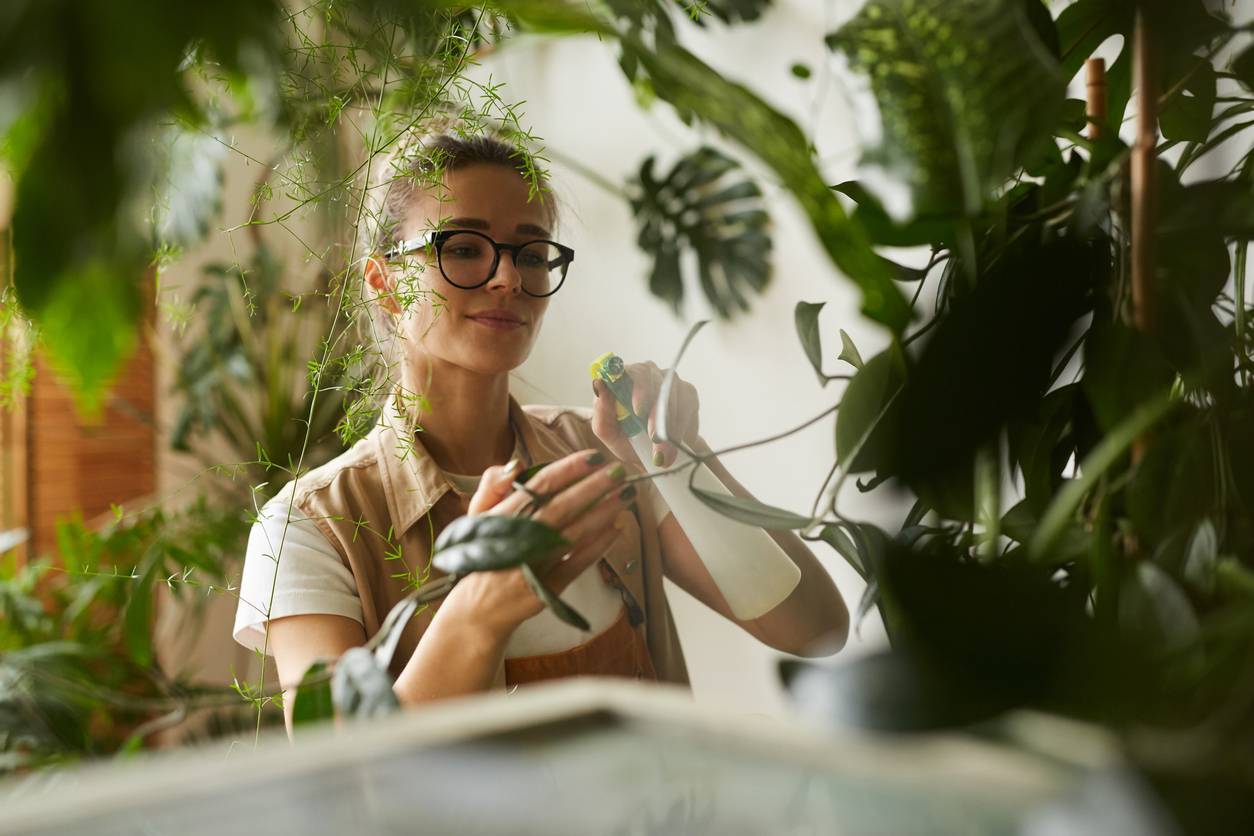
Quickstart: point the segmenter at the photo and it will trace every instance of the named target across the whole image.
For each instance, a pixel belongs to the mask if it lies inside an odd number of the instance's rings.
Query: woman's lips
[[[523,323],[517,320],[503,318],[492,316],[469,316],[470,320],[491,329],[501,331],[507,331],[522,327]]]

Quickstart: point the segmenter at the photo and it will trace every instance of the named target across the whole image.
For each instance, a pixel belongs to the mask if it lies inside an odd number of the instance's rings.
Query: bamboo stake
[[[1153,38],[1145,8],[1139,8],[1136,17],[1134,35],[1134,82],[1137,100],[1136,136],[1131,154],[1131,189],[1130,256],[1132,314],[1135,328],[1145,334],[1152,334],[1155,329],[1153,286],[1156,251],[1157,193],[1155,176],[1156,148],[1158,137],[1158,105],[1156,67]],[[1132,446],[1132,460],[1135,465],[1143,459],[1147,440],[1142,436]]]
[[[1131,289],[1134,323],[1138,330],[1149,333],[1154,331],[1154,314],[1152,292],[1156,237],[1157,195],[1155,176],[1155,152],[1158,136],[1158,98],[1156,94],[1156,73],[1154,49],[1145,10],[1140,8],[1137,13],[1134,36],[1134,74],[1138,109],[1135,141],[1131,155]]]
[[[1086,110],[1088,138],[1095,141],[1102,138],[1107,114],[1106,61],[1100,58],[1091,58],[1086,61]]]

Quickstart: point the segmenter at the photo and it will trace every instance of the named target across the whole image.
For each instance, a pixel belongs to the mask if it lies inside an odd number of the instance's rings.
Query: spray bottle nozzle
[[[592,378],[601,380],[614,396],[616,401],[618,425],[627,437],[632,437],[646,430],[646,425],[634,412],[632,406],[633,383],[625,369],[625,365],[621,357],[611,352],[607,352],[596,359],[590,366],[590,374]]]

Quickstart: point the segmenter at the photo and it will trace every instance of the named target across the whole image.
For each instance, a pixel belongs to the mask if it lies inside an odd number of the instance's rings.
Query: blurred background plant
[[[171,393],[181,407],[169,441],[175,450],[194,453],[201,466],[225,472],[232,478],[209,483],[228,492],[220,501],[247,508],[253,492],[260,503],[296,472],[298,461],[312,468],[332,458],[368,431],[377,413],[368,388],[371,371],[368,351],[359,343],[328,346],[334,311],[327,303],[331,276],[322,269],[299,295],[285,290],[283,265],[264,243],[256,248],[247,267],[214,262],[203,267],[203,280],[190,302],[198,314],[192,327],[181,335],[177,376]],[[329,356],[318,374],[310,357]]]
[[[257,719],[253,707],[223,686],[208,687],[156,666],[153,636],[155,593],[163,584],[192,609],[211,594],[232,594],[227,568],[238,562],[248,530],[238,508],[223,509],[201,498],[175,514],[153,508],[126,515],[121,508],[105,523],[68,519],[58,524],[56,552],[17,566],[12,551],[0,556],[6,562],[0,568],[0,774],[139,749],[154,734],[186,720],[198,711],[217,711],[214,728],[251,728]]]

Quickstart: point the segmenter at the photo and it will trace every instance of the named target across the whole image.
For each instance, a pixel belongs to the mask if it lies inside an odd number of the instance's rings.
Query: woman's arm
[[[442,617],[442,607],[432,620],[411,658],[393,686],[399,702],[406,707],[437,699],[459,696],[486,690],[491,684],[502,658],[505,638],[474,627],[470,622],[450,616]],[[284,690],[284,715],[289,734],[292,730],[292,710],[296,687],[310,666],[320,660],[333,660],[349,649],[365,644],[366,638],[361,624],[342,615],[308,614],[277,618],[269,622],[269,645],[274,655],[281,685]]]
[[[801,580],[789,597],[765,615],[753,620],[737,619],[673,514],[665,519],[659,530],[665,574],[686,591],[766,644],[779,650],[799,655],[822,656],[837,652],[846,642],[849,624],[849,614],[841,595],[823,566],[799,537],[788,531],[766,531],[801,570]],[[733,495],[753,499],[752,495],[734,478],[716,457],[705,463]],[[709,453],[710,449],[698,435],[692,449],[699,453]]]

